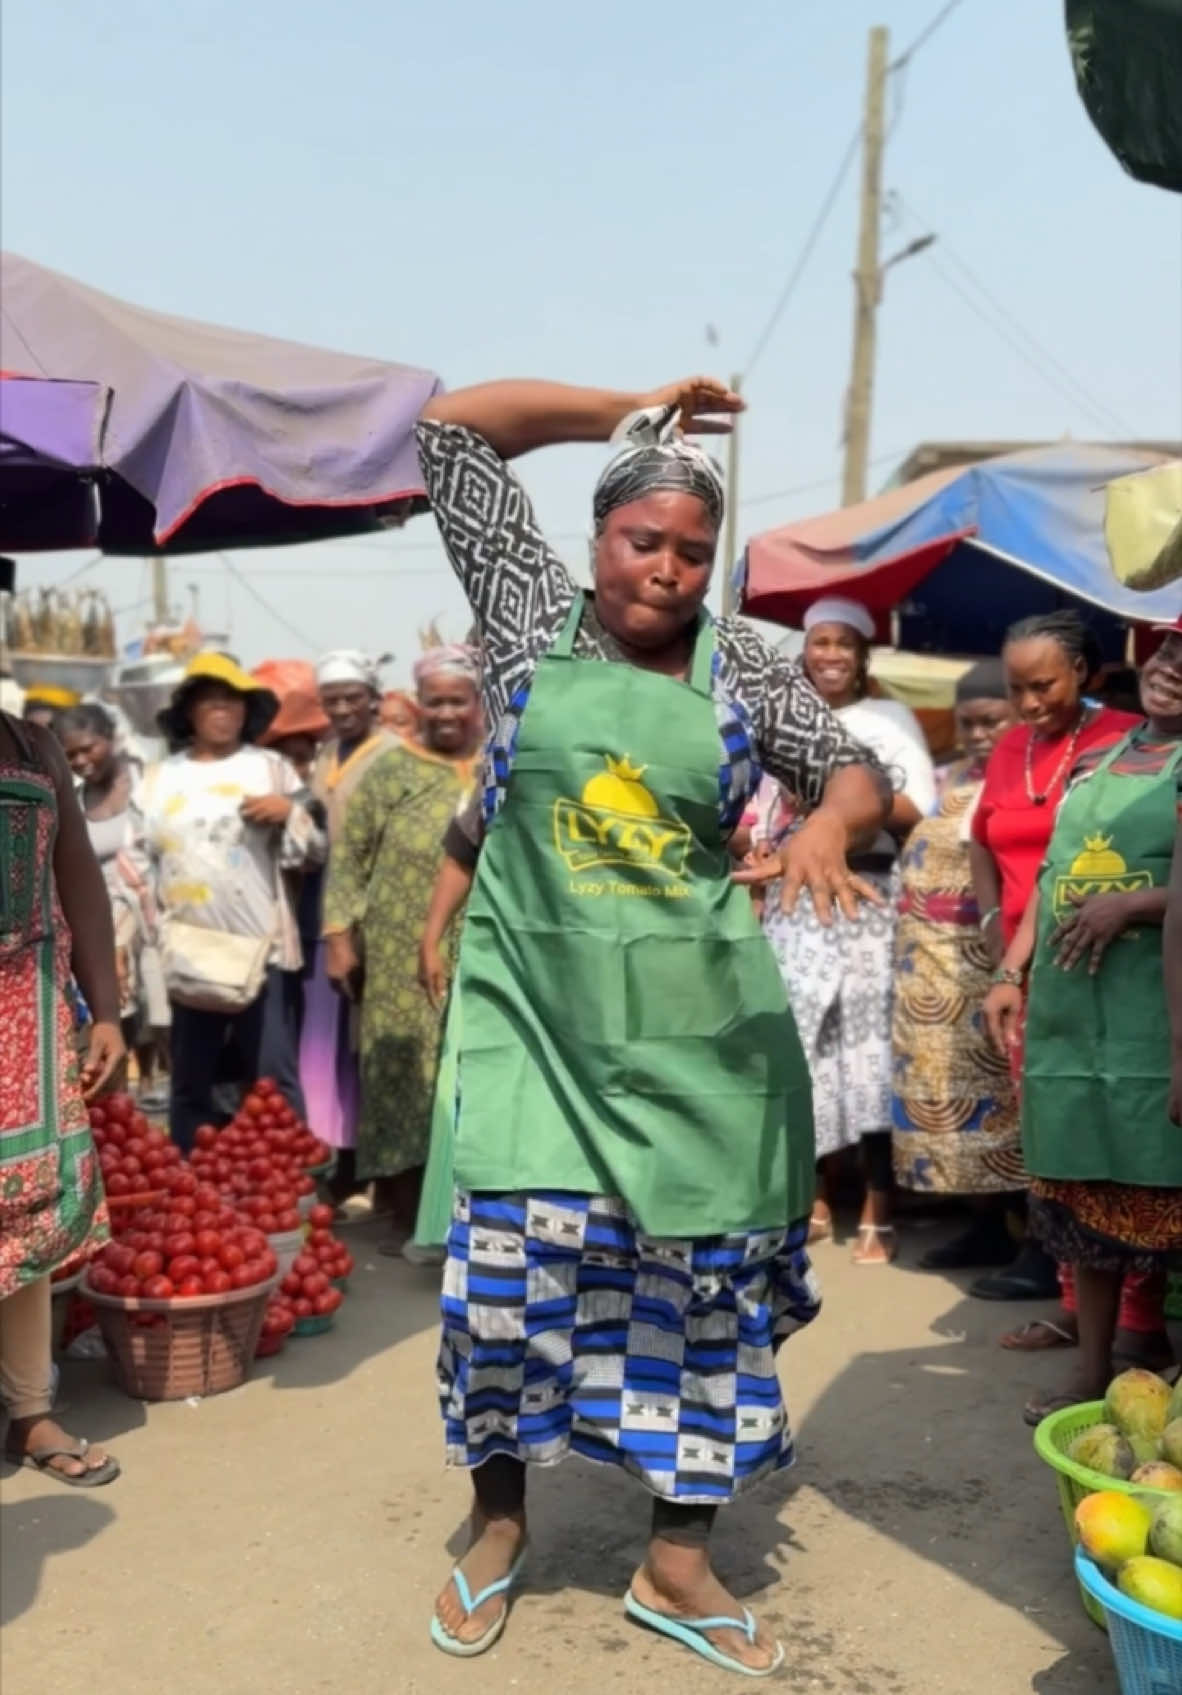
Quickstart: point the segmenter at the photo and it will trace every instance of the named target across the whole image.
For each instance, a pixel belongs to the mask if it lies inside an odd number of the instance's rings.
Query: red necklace
[[[1033,770],[1034,744],[1035,739],[1034,732],[1030,733],[1025,752],[1025,767],[1024,772],[1026,793],[1030,803],[1035,806],[1043,806],[1057,787],[1063,780],[1073,765],[1079,738],[1088,718],[1088,711],[1083,709],[1070,737],[1064,753],[1054,770],[1043,792],[1035,792]]]

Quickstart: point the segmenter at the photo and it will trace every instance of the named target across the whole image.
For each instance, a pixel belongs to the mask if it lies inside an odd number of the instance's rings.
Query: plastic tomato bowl
[[[119,1297],[97,1293],[84,1276],[81,1291],[95,1308],[100,1330],[120,1386],[133,1398],[156,1401],[210,1396],[239,1386],[247,1378],[258,1345],[266,1305],[279,1280],[277,1276],[265,1282],[223,1294],[164,1300]]]

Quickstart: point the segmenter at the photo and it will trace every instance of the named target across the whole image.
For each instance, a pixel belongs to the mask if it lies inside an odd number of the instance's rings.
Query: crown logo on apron
[[[1055,915],[1060,918],[1073,910],[1080,901],[1092,895],[1106,893],[1126,893],[1154,886],[1152,875],[1148,870],[1129,873],[1125,858],[1112,847],[1111,836],[1096,835],[1084,837],[1084,849],[1073,859],[1069,872],[1055,878],[1053,904]]]
[[[662,818],[658,801],[642,781],[648,767],[633,765],[629,759],[604,755],[606,770],[596,773],[585,783],[580,801],[562,797],[555,801],[553,815],[556,848],[572,873],[605,866],[683,877],[691,838],[689,828],[681,821]]]

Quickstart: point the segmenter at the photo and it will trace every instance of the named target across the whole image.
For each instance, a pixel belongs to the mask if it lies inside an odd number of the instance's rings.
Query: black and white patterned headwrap
[[[716,528],[721,527],[724,511],[724,482],[719,468],[705,452],[675,435],[679,410],[676,405],[643,409],[626,417],[611,438],[621,447],[602,473],[593,492],[594,527],[598,535],[609,513],[656,490],[669,489],[694,495],[704,503]]]

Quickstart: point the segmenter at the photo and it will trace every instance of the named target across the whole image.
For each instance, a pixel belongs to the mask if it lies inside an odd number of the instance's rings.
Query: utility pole
[[[724,530],[724,577],[722,587],[722,616],[732,616],[737,609],[733,574],[736,561],[739,470],[739,434],[741,414],[735,414],[728,439],[726,473],[726,506]],[[741,374],[733,374],[729,385],[735,393],[739,392],[742,379]]]
[[[165,557],[158,554],[153,556],[151,561],[153,614],[155,623],[162,625],[168,623],[170,615],[168,596],[167,571]]]
[[[870,30],[863,131],[863,157],[857,266],[854,274],[855,303],[850,382],[846,405],[842,505],[849,505],[865,499],[872,411],[875,358],[876,313],[881,293],[881,275],[879,261],[882,167],[885,133],[885,89],[887,73],[888,31],[882,26]]]

